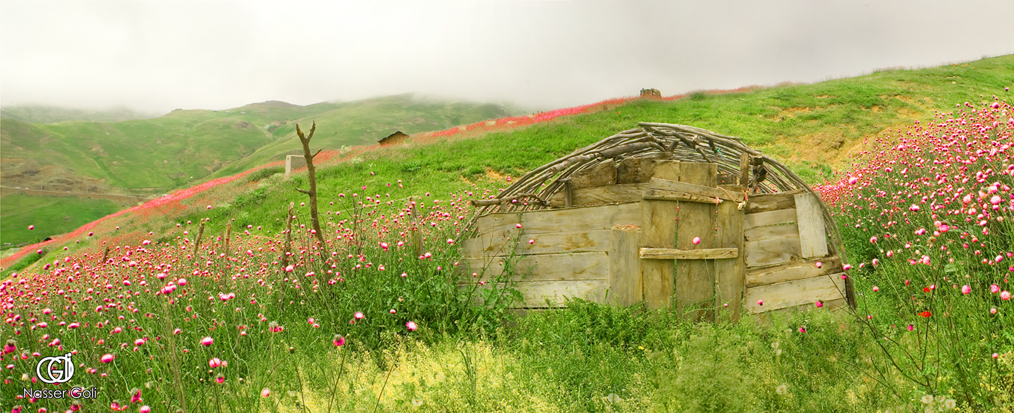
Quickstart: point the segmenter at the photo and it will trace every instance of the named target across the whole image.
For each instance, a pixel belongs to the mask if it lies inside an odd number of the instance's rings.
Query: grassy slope
[[[28,105],[26,106],[13,106],[0,109],[0,117],[30,123],[54,123],[74,120],[79,121],[104,122],[113,122],[129,120],[145,119],[154,117],[122,107],[98,111],[73,109],[49,106]]]
[[[508,115],[499,106],[486,104],[431,102],[413,99],[409,94],[347,103],[323,103],[304,107],[277,102],[266,102],[223,111],[197,110],[178,110],[158,118],[107,123],[78,121],[70,121],[53,124],[30,124],[14,119],[4,119],[1,125],[4,158],[33,158],[41,164],[59,164],[67,166],[77,174],[102,179],[119,188],[161,188],[165,190],[186,186],[228,166],[224,173],[244,170],[268,161],[278,160],[285,153],[299,148],[294,132],[294,122],[307,123],[315,120],[330,132],[319,136],[316,142],[322,147],[336,148],[345,145],[368,144],[399,129],[409,133],[446,128],[459,124]],[[245,157],[243,163],[230,164]]]
[[[119,210],[120,205],[112,201],[101,199],[82,199],[66,197],[55,197],[14,194],[0,198],[0,206],[5,212],[3,216],[3,229],[0,233],[0,242],[7,243],[38,242],[53,234],[69,232],[81,226]],[[44,223],[46,230],[42,231],[29,230],[27,226]]]
[[[116,188],[158,188],[147,193],[163,193],[208,178],[235,173],[282,157],[300,148],[294,132],[295,122],[308,125],[316,119],[320,132],[314,139],[315,147],[338,148],[344,145],[370,144],[396,130],[412,133],[447,128],[460,124],[509,115],[500,107],[492,104],[454,103],[417,99],[408,94],[346,103],[323,103],[301,106],[278,102],[264,102],[222,111],[198,110],[178,110],[158,118],[108,123],[73,121],[51,124],[33,124],[5,118],[0,125],[0,141],[4,158],[32,158],[43,164],[62,165],[77,175],[99,178]],[[61,217],[74,214],[70,204],[33,197],[34,202],[19,200],[29,211],[17,219],[8,219],[10,202],[3,202],[3,232],[15,234],[29,222],[40,228],[29,237],[5,236],[5,242],[23,243],[54,234],[59,225],[43,225],[50,215]],[[88,209],[109,214],[119,209],[104,203],[92,203]],[[48,214],[37,212],[42,207],[61,209]]]
[[[324,202],[337,201],[339,192],[390,193],[394,199],[429,192],[437,196],[477,187],[507,187],[507,183],[496,175],[518,177],[530,170],[619,131],[635,127],[638,120],[687,124],[743,138],[745,142],[787,162],[806,181],[818,183],[866,136],[886,129],[910,124],[917,119],[929,119],[935,110],[948,110],[956,102],[984,100],[1014,84],[1014,55],[976,61],[963,65],[914,70],[884,71],[861,77],[829,81],[816,84],[781,86],[752,92],[715,95],[672,101],[639,100],[608,111],[572,116],[515,130],[487,133],[470,138],[444,140],[437,143],[365,152],[353,160],[318,169],[318,190]],[[281,226],[274,218],[291,201],[303,201],[292,188],[306,186],[304,177],[295,177],[286,182],[261,188],[256,196],[244,196],[240,202],[187,218],[196,220],[200,216],[212,216],[212,229],[222,231],[217,225],[235,217],[238,225]],[[394,188],[399,180],[412,191]],[[318,124],[318,133],[325,135],[331,131]],[[840,139],[841,143],[837,151],[829,147]]]

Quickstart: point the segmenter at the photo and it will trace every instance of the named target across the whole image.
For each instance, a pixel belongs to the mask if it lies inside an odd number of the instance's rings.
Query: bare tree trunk
[[[310,150],[309,143],[313,136],[315,129],[315,121],[308,134],[305,136],[297,124],[296,126],[297,134],[303,146],[304,156],[307,166],[309,185],[309,190],[296,189],[302,193],[307,194],[310,198],[311,223],[317,240],[326,251],[326,246],[320,226],[318,217],[316,184],[315,175],[315,167],[313,163],[313,158],[320,153],[320,149],[315,153],[311,154]]]

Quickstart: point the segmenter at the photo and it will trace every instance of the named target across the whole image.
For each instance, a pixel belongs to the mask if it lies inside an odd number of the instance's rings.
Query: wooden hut
[[[658,89],[650,88],[648,89],[641,89],[640,93],[640,97],[642,98],[657,99],[661,99],[661,93]]]
[[[404,143],[409,136],[401,131],[397,131],[379,140],[378,143],[381,145],[390,145],[400,143]]]
[[[714,319],[721,309],[737,320],[742,310],[757,313],[798,306],[813,306],[819,301],[830,307],[855,302],[850,280],[843,269],[844,253],[836,225],[818,195],[786,167],[746,145],[739,139],[684,125],[640,123],[639,128],[626,130],[527,173],[494,198],[471,201],[479,210],[463,240],[464,270],[485,281],[507,276],[524,297],[524,309],[563,306],[567,296],[626,306],[643,301],[650,309],[672,305],[697,319]]]

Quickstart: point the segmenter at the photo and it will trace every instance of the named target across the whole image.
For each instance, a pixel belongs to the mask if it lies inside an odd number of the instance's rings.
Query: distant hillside
[[[46,217],[57,216],[65,223],[78,222],[78,211],[90,210],[89,216],[101,216],[134,204],[138,200],[98,200],[80,194],[131,194],[141,196],[158,196],[212,177],[226,175],[272,161],[283,160],[286,153],[302,153],[294,131],[296,122],[307,128],[316,120],[319,132],[314,139],[314,147],[328,149],[370,144],[398,130],[411,134],[450,128],[458,125],[512,115],[500,105],[425,99],[407,94],[349,102],[327,102],[304,106],[275,101],[256,103],[226,110],[177,110],[156,118],[106,122],[71,120],[54,123],[35,123],[22,119],[56,119],[53,111],[12,111],[10,118],[6,108],[0,124],[0,186],[9,187],[0,198],[0,215],[4,231],[3,242],[15,244],[41,240],[55,233],[53,225],[29,232],[22,229]],[[18,187],[47,191],[11,198],[10,194],[18,193]],[[41,208],[60,208],[67,206],[67,211],[34,212]],[[64,197],[54,199],[49,192],[58,192]],[[74,202],[55,202],[74,196]]]
[[[69,121],[112,122],[153,118],[158,115],[142,113],[123,107],[101,110],[89,110],[73,109],[50,106],[28,105],[24,106],[13,106],[0,108],[0,118],[20,121],[30,123],[41,123],[45,124]]]
[[[12,118],[0,118],[0,151],[6,164],[2,176],[5,186],[46,186],[56,190],[75,190],[80,180],[97,181],[103,190],[145,194],[161,193],[199,181],[220,171],[238,171],[297,152],[300,148],[294,132],[294,124],[316,122],[321,132],[314,141],[319,147],[336,149],[342,146],[369,144],[398,130],[409,133],[443,129],[466,123],[511,115],[499,105],[421,100],[408,94],[343,103],[325,103],[303,106],[274,101],[252,104],[228,110],[177,110],[154,119],[107,122],[69,121],[51,124],[31,123]],[[27,171],[11,169],[12,162],[19,162],[33,168]]]

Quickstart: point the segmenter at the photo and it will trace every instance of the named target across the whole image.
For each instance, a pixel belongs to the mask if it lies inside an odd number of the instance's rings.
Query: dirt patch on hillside
[[[15,158],[2,158],[0,162],[0,180],[3,186],[15,188],[19,187],[27,189],[63,192],[88,193],[120,193],[102,180],[89,177],[82,177],[59,165],[41,165],[33,159]]]
[[[485,168],[485,172],[487,177],[494,181],[502,181],[506,182],[506,177],[502,175],[501,175],[492,169],[490,168]]]

